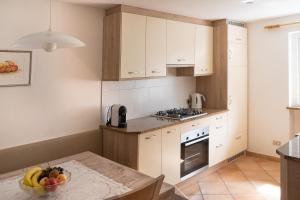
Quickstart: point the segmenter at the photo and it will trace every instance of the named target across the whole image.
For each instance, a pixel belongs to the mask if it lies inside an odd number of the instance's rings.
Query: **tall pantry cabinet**
[[[205,106],[207,108],[211,108],[228,109],[228,127],[225,148],[227,159],[247,149],[247,68],[247,30],[244,24],[227,20],[221,20],[214,22],[214,75],[207,77],[197,77],[197,91],[205,95],[207,100]]]

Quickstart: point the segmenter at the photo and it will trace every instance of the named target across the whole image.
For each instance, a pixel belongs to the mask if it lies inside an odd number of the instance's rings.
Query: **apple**
[[[49,184],[49,178],[47,177],[45,177],[41,179],[39,183],[40,185],[44,186],[48,186]]]
[[[67,179],[67,177],[63,174],[59,174],[56,179],[57,179],[58,182],[61,183],[65,182]]]
[[[50,177],[49,180],[49,184],[46,186],[46,190],[51,192],[52,190],[52,192],[55,191],[59,183],[58,182],[56,178]]]

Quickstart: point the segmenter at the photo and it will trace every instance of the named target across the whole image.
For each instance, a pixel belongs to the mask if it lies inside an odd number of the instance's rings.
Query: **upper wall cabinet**
[[[167,64],[170,65],[186,65],[193,66],[195,63],[195,33],[196,25],[194,24],[187,23],[169,20],[167,22]]]
[[[164,19],[151,17],[147,17],[146,34],[146,77],[166,76],[166,20]]]
[[[213,73],[213,27],[198,25],[196,26],[195,45],[195,60],[194,75],[197,76],[201,76],[211,74]]]
[[[140,79],[166,76],[167,65],[170,66],[174,65],[178,67],[190,67],[194,72],[195,58],[195,53],[197,58],[196,62],[198,63],[197,67],[200,65],[198,74],[203,70],[210,70],[209,66],[210,58],[205,57],[211,55],[211,41],[205,41],[211,37],[205,31],[205,26],[212,26],[211,22],[203,20],[150,10],[122,5],[107,9],[104,19],[103,35],[102,78],[103,81],[115,81],[133,79]],[[197,52],[195,52],[195,43],[196,28],[199,24],[199,36],[197,45]],[[193,77],[194,73],[188,75]]]
[[[145,77],[145,52],[146,48],[145,44],[146,22],[146,17],[144,16],[126,13],[122,13],[122,18],[121,41],[121,79],[134,78],[140,78]]]

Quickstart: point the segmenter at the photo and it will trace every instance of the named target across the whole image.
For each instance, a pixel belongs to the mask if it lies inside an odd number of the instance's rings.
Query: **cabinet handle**
[[[221,116],[220,117],[216,117],[216,120],[220,120],[224,117]]]
[[[228,51],[228,55],[230,61],[232,58],[232,50],[230,49]]]
[[[230,94],[229,99],[228,105],[231,105],[232,103],[232,96]]]
[[[223,128],[223,126],[217,126],[216,128],[217,130]]]
[[[193,127],[197,126],[197,124],[192,124],[192,128]]]
[[[178,62],[185,61],[187,59],[177,59]]]
[[[237,41],[242,41],[242,39],[240,38],[236,38]]]
[[[241,138],[241,136],[239,136],[235,138],[237,139],[235,140],[240,140]]]
[[[129,71],[131,72],[128,72],[128,74],[138,74],[140,72],[135,71],[133,72]]]
[[[153,70],[152,73],[161,73],[161,71],[157,71]]]
[[[151,137],[145,137],[145,140],[147,140],[151,139]]]
[[[223,146],[223,144],[220,144],[215,147],[218,148],[219,148]]]
[[[207,69],[204,70],[207,71]]]

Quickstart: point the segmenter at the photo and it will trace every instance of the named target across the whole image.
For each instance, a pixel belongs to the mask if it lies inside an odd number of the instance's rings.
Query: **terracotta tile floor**
[[[191,200],[280,200],[280,163],[259,158],[251,157],[247,156],[239,159],[229,165],[218,170],[216,172],[197,175],[192,178],[181,183],[176,186],[180,192],[182,192],[185,196]]]

